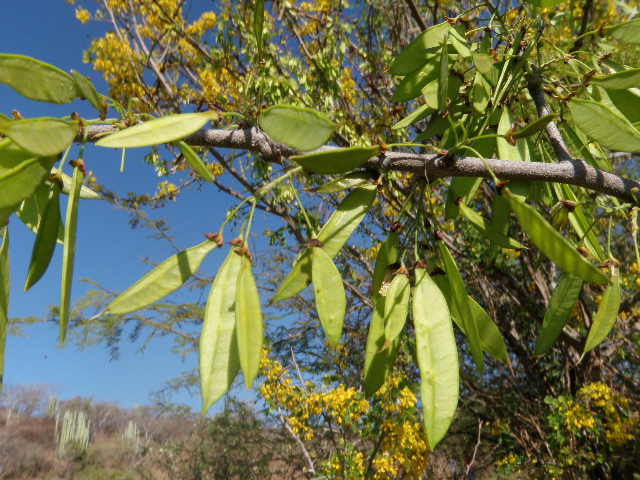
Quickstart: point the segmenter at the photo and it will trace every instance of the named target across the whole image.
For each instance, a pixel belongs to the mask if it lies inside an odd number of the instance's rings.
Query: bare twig
[[[478,429],[477,440],[474,449],[472,457],[465,470],[465,478],[469,478],[473,464],[474,464],[481,441],[482,420],[478,420]]]

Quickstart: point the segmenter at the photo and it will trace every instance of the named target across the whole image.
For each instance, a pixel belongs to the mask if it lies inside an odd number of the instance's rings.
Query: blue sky
[[[57,325],[45,324],[24,329],[25,337],[8,337],[5,378],[6,384],[47,384],[62,398],[78,395],[93,397],[97,400],[116,402],[125,407],[148,403],[150,393],[159,389],[164,381],[196,366],[197,359],[194,354],[183,359],[171,353],[171,341],[160,339],[152,341],[142,355],[138,350],[141,344],[123,343],[120,358],[112,362],[106,349],[99,346],[80,351],[70,342],[65,348],[57,348]],[[79,279],[88,277],[115,291],[121,291],[150,268],[141,261],[145,257],[157,262],[173,253],[165,242],[149,239],[149,230],[129,228],[127,213],[111,208],[106,202],[84,201],[80,205],[77,255],[72,301],[78,300],[89,287]],[[63,0],[22,0],[3,5],[4,22],[0,34],[1,53],[18,53],[34,57],[68,71],[74,69],[90,77],[101,92],[107,91],[102,77],[82,62],[82,52],[108,25],[91,22],[83,26],[74,18],[74,7]],[[58,303],[61,251],[58,247],[50,269],[42,280],[26,294],[22,290],[31,252],[33,235],[14,216],[11,220],[11,243],[12,285],[10,311],[11,317],[46,316],[49,306]],[[229,199],[209,185],[201,191],[188,192],[166,208],[150,213],[168,220],[178,245],[186,247],[199,243],[205,231],[216,231],[230,205]],[[89,146],[84,154],[87,167],[95,172],[99,181],[118,193],[134,192],[153,194],[159,180],[142,160],[146,148],[128,152],[125,173],[119,173],[120,151]],[[25,116],[61,116],[76,111],[87,117],[97,116],[85,101],[78,101],[68,105],[52,105],[23,99],[7,86],[0,85],[0,112],[7,114],[15,108]],[[210,256],[201,268],[208,274],[213,274],[227,252],[219,249]],[[199,409],[199,398],[178,393],[172,399]],[[192,15],[196,16],[209,2],[190,2],[195,5]],[[254,231],[261,231],[258,224]]]

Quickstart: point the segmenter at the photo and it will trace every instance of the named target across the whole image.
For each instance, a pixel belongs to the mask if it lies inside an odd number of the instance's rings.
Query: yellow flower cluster
[[[588,429],[593,428],[595,424],[595,418],[590,411],[580,404],[570,401],[565,416],[565,421],[570,430],[580,430],[585,428]]]
[[[353,78],[352,73],[350,69],[345,67],[341,71],[339,81],[340,88],[344,99],[351,105],[355,105],[357,102],[356,81]]]
[[[90,13],[86,8],[80,7],[75,10],[75,15],[77,20],[79,20],[82,24],[86,24],[91,18],[91,14]]]
[[[202,90],[202,96],[205,101],[211,104],[215,104],[228,98],[231,98],[225,93],[227,92],[236,91],[233,85],[233,79],[229,72],[225,68],[215,69],[207,68],[199,70],[198,75],[199,80]]]
[[[512,452],[510,452],[510,453],[496,462],[496,466],[498,467],[502,467],[514,465],[518,462],[518,457]]]
[[[190,25],[186,29],[187,34],[196,36],[200,37],[210,30],[214,28],[217,21],[217,17],[215,13],[211,11],[202,13],[199,19],[195,21]]]

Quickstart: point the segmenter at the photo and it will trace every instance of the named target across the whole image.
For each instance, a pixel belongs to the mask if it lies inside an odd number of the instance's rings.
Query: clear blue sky
[[[154,340],[142,354],[137,351],[141,344],[123,343],[119,360],[111,362],[107,350],[101,347],[80,351],[71,344],[62,349],[57,347],[57,325],[47,324],[25,329],[26,337],[8,337],[5,379],[7,384],[48,384],[64,399],[75,395],[90,396],[101,401],[114,401],[125,407],[147,403],[150,393],[159,389],[164,381],[196,366],[197,359],[194,354],[183,359],[172,354],[170,340]],[[149,239],[149,230],[129,228],[127,213],[111,208],[106,202],[84,201],[80,207],[76,267],[72,301],[79,299],[88,288],[80,279],[88,277],[115,291],[121,291],[150,268],[140,261],[145,257],[159,262],[172,252],[166,243]],[[82,62],[82,52],[92,40],[102,34],[108,26],[91,22],[83,26],[74,18],[74,7],[63,0],[22,0],[3,4],[3,27],[0,31],[1,53],[17,53],[32,56],[68,71],[73,68],[90,77],[101,92],[106,93],[106,86],[100,75]],[[57,249],[52,265],[43,279],[26,294],[22,291],[34,236],[14,217],[11,222],[12,285],[10,311],[12,317],[45,316],[50,305],[58,303],[61,249]],[[206,185],[201,192],[189,192],[167,208],[151,213],[168,220],[179,245],[184,248],[200,242],[204,231],[216,231],[230,205],[228,198]],[[107,187],[121,194],[132,191],[153,194],[158,181],[152,169],[141,161],[146,149],[128,152],[125,174],[119,172],[119,152],[90,146],[85,155],[87,165]],[[84,100],[61,106],[24,100],[7,86],[0,85],[0,112],[7,114],[15,107],[27,117],[65,115],[75,110],[88,118],[96,115]],[[217,251],[210,256],[203,266],[204,271],[213,274],[227,252]],[[199,396],[175,395],[173,400],[199,409]],[[189,16],[197,16],[210,2],[190,2],[194,9]]]

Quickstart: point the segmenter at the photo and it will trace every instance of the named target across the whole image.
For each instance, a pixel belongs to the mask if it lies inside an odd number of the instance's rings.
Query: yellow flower
[[[90,12],[86,9],[82,7],[80,7],[76,9],[75,13],[76,19],[78,19],[82,24],[86,24],[91,18],[91,16]]]

